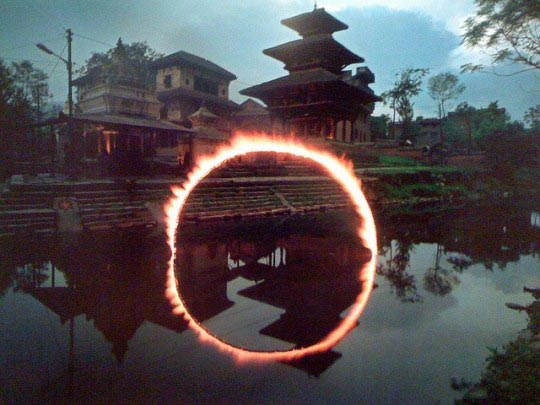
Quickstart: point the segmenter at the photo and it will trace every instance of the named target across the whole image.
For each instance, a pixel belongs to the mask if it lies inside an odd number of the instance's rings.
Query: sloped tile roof
[[[236,80],[237,78],[234,74],[228,71],[214,63],[206,59],[184,51],[179,51],[152,62],[152,66],[154,69],[158,69],[171,66],[186,65],[203,69],[211,72],[228,80]]]

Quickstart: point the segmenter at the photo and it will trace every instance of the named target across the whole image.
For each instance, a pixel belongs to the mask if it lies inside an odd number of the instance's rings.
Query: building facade
[[[232,114],[240,109],[238,105],[229,99],[229,84],[236,79],[235,75],[212,62],[208,60],[184,51],[180,51],[155,61],[152,66],[155,71],[156,83],[155,81],[156,96],[161,103],[160,118],[169,122],[190,127],[191,133],[181,139],[177,152],[179,160],[187,169],[196,157],[214,152],[217,147],[230,139],[232,132],[231,118]]]
[[[266,107],[250,98],[240,104],[240,110],[234,113],[231,118],[232,123],[234,130],[246,133],[257,133],[272,134],[272,122],[268,111]]]
[[[160,110],[163,104],[159,102],[154,92],[136,85],[120,75],[108,75],[102,72],[97,74],[87,74],[74,80],[73,84],[76,88],[76,103],[74,116],[64,118],[70,122],[71,131],[77,134],[72,139],[73,146],[66,138],[64,149],[77,156],[77,160],[82,159],[85,163],[85,167],[93,167],[105,174],[139,174],[145,170],[145,160],[149,158],[155,159],[165,158],[169,155],[173,155],[176,164],[178,143],[183,137],[190,136],[191,130],[177,124],[159,119]],[[119,57],[112,60],[121,66],[126,62]],[[108,169],[97,168],[102,162],[107,162]]]
[[[218,116],[220,127],[229,128],[229,115],[239,109],[238,105],[229,99],[229,88],[230,82],[236,79],[235,75],[210,61],[184,51],[180,51],[154,61],[153,66],[156,73],[156,95],[159,101],[163,103],[161,111],[161,118],[177,123],[186,123],[191,115],[204,106],[212,113]]]

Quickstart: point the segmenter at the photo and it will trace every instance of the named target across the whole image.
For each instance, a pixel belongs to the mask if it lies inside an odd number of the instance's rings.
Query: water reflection
[[[448,402],[456,398],[448,383],[453,375],[478,382],[488,347],[500,347],[525,325],[520,313],[508,310],[503,303],[514,302],[527,308],[531,296],[523,294],[523,285],[538,288],[540,229],[532,220],[534,209],[497,206],[419,215],[379,212],[377,218],[380,248],[378,285],[356,329],[332,351],[296,362],[290,367],[270,363],[263,368],[235,367],[231,360],[201,345],[172,311],[163,295],[169,251],[163,238],[134,235],[83,236],[78,240],[18,241],[0,247],[0,402],[95,399],[108,393],[110,400],[146,398],[159,401],[151,392],[169,392],[168,399],[207,400],[242,400],[237,384],[252,384],[262,390],[259,399],[278,398],[285,389],[294,402],[356,398],[369,392],[374,402],[413,402],[419,399]],[[307,221],[273,219],[238,229],[226,226],[203,231],[195,225],[179,244],[178,275],[186,301],[201,322],[225,340],[253,348],[285,349],[309,344],[324,335],[343,317],[358,291],[357,267],[366,257],[350,234],[356,224],[348,225],[349,216],[322,217]],[[315,383],[306,375],[324,376]]]
[[[464,391],[463,397],[457,403],[537,403],[540,396],[540,381],[538,377],[540,373],[540,288],[523,287],[523,292],[532,294],[534,301],[525,305],[510,303],[505,304],[510,309],[525,312],[528,318],[527,327],[521,331],[515,339],[504,345],[500,351],[496,348],[490,349],[490,355],[486,360],[486,366],[481,375],[480,381],[473,383],[463,379],[459,381],[454,377],[451,382],[451,387],[457,391]]]
[[[166,268],[167,252],[163,250],[163,241],[149,241],[142,236],[132,235],[119,238],[113,235],[101,237],[82,237],[78,240],[52,240],[26,244],[22,250],[20,246],[10,245],[6,250],[8,254],[2,270],[3,280],[4,294],[9,286],[13,292],[27,294],[58,316],[61,325],[69,323],[68,357],[64,366],[65,372],[57,383],[66,381],[65,394],[70,398],[73,390],[74,355],[77,327],[74,319],[81,316],[97,330],[111,346],[110,351],[119,364],[123,361],[131,340],[139,327],[145,322],[151,322],[180,332],[186,329],[186,324],[171,314],[168,302],[163,295]]]
[[[241,227],[230,229],[208,229],[204,235],[193,234],[193,227],[186,226],[180,233],[176,262],[179,291],[190,313],[213,334],[233,345],[259,351],[286,350],[308,347],[320,341],[332,332],[343,320],[342,314],[354,303],[361,289],[359,272],[371,257],[371,252],[360,244],[355,233],[354,216],[352,212],[345,222],[343,216],[299,217],[280,221],[270,220],[251,225],[251,229]],[[320,375],[341,356],[338,352],[330,351],[315,358],[292,362],[294,366],[303,369],[313,375]],[[231,330],[231,318],[236,327]],[[260,339],[254,338],[258,332]]]
[[[379,229],[383,228],[380,238],[379,264],[376,272],[386,279],[397,298],[403,302],[415,303],[423,301],[423,296],[418,290],[419,273],[423,273],[422,282],[425,292],[442,296],[448,295],[460,282],[460,274],[472,266],[480,264],[486,269],[492,271],[496,269],[504,271],[509,263],[515,263],[524,255],[538,256],[540,249],[540,230],[531,219],[535,212],[527,209],[517,210],[513,204],[486,207],[425,214],[402,214],[378,215]],[[422,262],[422,268],[411,268],[411,256],[419,244],[429,244],[432,254],[433,265],[429,264],[429,258]]]

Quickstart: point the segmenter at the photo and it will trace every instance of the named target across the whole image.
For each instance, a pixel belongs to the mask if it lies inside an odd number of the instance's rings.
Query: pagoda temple
[[[355,74],[350,71],[343,71],[348,65],[365,62],[363,58],[353,53],[333,38],[332,33],[348,29],[347,25],[333,17],[322,8],[315,8],[311,11],[280,21],[284,25],[299,33],[302,38],[264,50],[263,53],[284,63],[288,75],[242,90],[241,94],[262,100],[267,106],[273,122],[274,131],[288,133],[298,137],[308,137],[321,140],[330,139],[345,142],[360,142],[371,141],[367,117],[372,113],[375,102],[380,100],[369,86],[374,80],[374,74],[366,67],[358,67]]]

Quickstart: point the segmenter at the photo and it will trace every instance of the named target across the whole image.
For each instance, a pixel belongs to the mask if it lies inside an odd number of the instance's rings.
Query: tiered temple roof
[[[282,20],[281,23],[291,29],[299,33],[303,38],[310,35],[329,34],[347,29],[348,25],[345,24],[326,12],[324,8],[315,8],[312,12],[305,13]]]
[[[290,72],[318,67],[324,68],[337,74],[346,66],[351,64],[364,62],[363,58],[355,54],[338,42],[329,34],[317,34],[293,41],[264,50],[263,53],[278,60],[282,61],[285,65],[285,69]]]
[[[314,118],[340,120],[346,119],[353,121],[360,112],[371,112],[372,103],[380,100],[368,86],[374,81],[373,73],[366,68],[359,70],[357,75],[353,76],[342,69],[351,64],[364,62],[363,58],[350,51],[332,37],[332,33],[347,29],[348,26],[327,13],[322,7],[281,21],[282,24],[298,32],[303,38],[263,50],[263,53],[284,63],[288,75],[242,90],[241,94],[258,98],[266,103],[270,112],[285,120]]]

